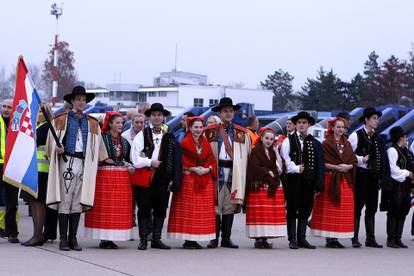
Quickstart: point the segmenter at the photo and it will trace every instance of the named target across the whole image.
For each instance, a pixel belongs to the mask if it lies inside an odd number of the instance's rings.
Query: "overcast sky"
[[[222,84],[241,82],[250,87],[255,87],[270,73],[279,67],[295,76],[294,87],[299,89],[309,77],[314,77],[319,67],[332,68],[343,80],[349,80],[354,74],[363,70],[363,64],[370,52],[374,49],[383,60],[392,54],[405,59],[414,39],[414,1],[382,0],[292,0],[288,1],[272,0],[265,1],[223,0],[196,1],[172,0],[156,1],[122,0],[64,0],[63,13],[60,22],[60,39],[68,41],[76,59],[75,65],[80,80],[104,85],[120,78],[122,82],[150,85],[159,72],[171,70],[174,66],[175,45],[178,44],[178,68],[184,71],[207,74],[210,82]],[[45,60],[55,32],[55,19],[50,14],[50,5],[54,1],[44,0],[28,1],[18,0],[0,0],[0,66],[14,67],[19,55],[23,54],[27,63],[40,64]]]

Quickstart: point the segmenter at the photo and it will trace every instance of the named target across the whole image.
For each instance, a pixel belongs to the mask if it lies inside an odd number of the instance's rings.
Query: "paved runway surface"
[[[344,249],[328,249],[324,247],[325,242],[323,238],[311,237],[310,241],[319,247],[315,250],[289,250],[286,237],[273,240],[274,248],[270,250],[258,250],[253,248],[253,242],[245,237],[244,223],[245,215],[237,215],[233,229],[233,240],[242,247],[236,250],[223,248],[195,250],[183,250],[181,241],[163,239],[165,243],[173,246],[173,250],[166,251],[151,249],[143,252],[136,249],[138,241],[118,242],[120,249],[116,250],[103,250],[98,248],[99,241],[84,239],[82,226],[80,230],[79,239],[80,244],[85,249],[81,252],[63,252],[58,250],[58,242],[35,248],[26,248],[18,244],[9,244],[6,239],[0,239],[0,275],[142,275],[365,275],[413,275],[414,251],[414,242],[410,234],[412,210],[405,225],[403,241],[408,245],[410,249],[376,249],[366,248],[356,249],[350,248],[350,240],[341,240],[348,247]],[[19,238],[24,241],[30,237],[32,229],[31,218],[27,216],[27,206],[21,206],[21,233]],[[385,244],[385,213],[380,213],[377,217],[377,239],[380,243]],[[134,227],[134,235],[137,240],[137,229]],[[361,234],[362,242],[365,237]]]

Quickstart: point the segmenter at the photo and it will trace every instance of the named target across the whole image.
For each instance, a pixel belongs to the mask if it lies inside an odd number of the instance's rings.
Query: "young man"
[[[288,138],[283,141],[282,148],[282,157],[285,162],[287,171],[286,182],[284,186],[287,205],[287,220],[289,247],[293,249],[303,248],[312,249],[316,247],[312,245],[306,240],[306,230],[308,219],[312,212],[313,204],[314,194],[322,191],[324,182],[324,165],[322,148],[321,143],[308,133],[308,128],[315,123],[314,119],[309,113],[302,111],[291,119],[295,125],[296,131],[288,135]],[[298,226],[295,225],[298,218]]]
[[[13,99],[7,99],[3,101],[1,109],[2,111],[0,118],[0,142],[2,146],[0,150],[0,193],[1,193],[4,192],[3,198],[5,202],[5,213],[4,217],[5,225],[5,235],[8,236],[8,242],[13,243],[18,243],[19,239],[17,238],[18,234],[18,230],[16,216],[18,204],[18,197],[19,189],[12,185],[7,183],[2,180],[4,157],[5,152],[4,151],[6,143],[7,137],[7,132],[12,110]],[[2,195],[0,194],[0,198]],[[2,217],[0,214],[0,218]]]
[[[164,244],[161,240],[161,235],[169,200],[170,191],[176,191],[178,186],[181,181],[182,173],[181,149],[180,145],[172,133],[165,131],[163,127],[164,118],[171,113],[164,109],[163,105],[159,103],[153,103],[151,108],[145,111],[145,115],[150,118],[150,124],[143,131],[139,132],[133,141],[131,151],[131,161],[136,169],[148,169],[153,171],[153,175],[147,187],[137,187],[136,197],[136,201],[138,205],[138,221],[140,241],[138,250],[147,250],[148,236],[150,231],[149,222],[153,215],[153,227],[151,247],[161,249],[170,249],[170,247]],[[170,181],[172,184],[170,188]]]
[[[221,246],[229,248],[238,248],[238,246],[231,241],[231,231],[233,223],[234,214],[240,212],[244,199],[246,180],[247,162],[251,147],[251,142],[247,130],[237,125],[232,123],[235,111],[242,107],[239,105],[234,105],[231,98],[225,97],[220,100],[219,105],[212,108],[213,111],[219,113],[222,123],[207,126],[205,130],[205,134],[212,147],[213,151],[218,163],[218,168],[219,172],[215,195],[216,197],[216,239],[212,240],[208,245],[209,248],[215,248],[218,246],[220,231],[222,235]]]
[[[77,231],[81,213],[93,207],[97,168],[98,162],[107,159],[107,154],[106,149],[102,141],[101,132],[98,122],[95,118],[85,115],[84,111],[87,103],[93,99],[95,95],[91,93],[86,93],[85,88],[81,86],[77,86],[73,88],[72,93],[64,96],[64,100],[72,105],[72,110],[61,114],[55,117],[53,121],[53,126],[60,141],[63,147],[58,147],[50,131],[49,131],[45,147],[45,154],[49,157],[50,163],[46,202],[49,207],[58,210],[60,238],[59,249],[65,251],[72,250],[79,251],[83,249],[77,244]]]
[[[382,205],[385,197],[387,197],[387,234],[387,247],[396,248],[407,248],[407,246],[401,241],[405,219],[410,209],[411,205],[410,193],[414,191],[414,187],[412,181],[414,178],[412,160],[413,162],[413,157],[407,147],[407,137],[402,127],[398,126],[390,129],[390,134],[392,142],[392,146],[387,151],[390,167],[392,181],[390,189],[385,192],[383,188],[382,194],[386,194],[387,196],[382,195]]]
[[[373,108],[366,108],[359,120],[364,123],[364,127],[356,132],[352,133],[348,139],[358,159],[358,164],[356,172],[355,187],[355,227],[354,236],[352,242],[353,247],[358,248],[362,246],[358,239],[361,211],[364,206],[366,207],[365,212],[366,241],[365,243],[366,247],[381,248],[383,247],[375,241],[375,216],[378,206],[378,197],[380,186],[380,178],[384,183],[389,182],[390,170],[384,142],[380,136],[374,131],[377,128],[379,117],[383,114]]]

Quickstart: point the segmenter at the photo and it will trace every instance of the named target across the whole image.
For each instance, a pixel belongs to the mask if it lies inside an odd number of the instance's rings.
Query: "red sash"
[[[147,188],[149,187],[153,177],[155,170],[151,168],[145,167],[143,168],[135,168],[135,171],[133,175],[131,175],[131,179],[132,185],[140,187]]]

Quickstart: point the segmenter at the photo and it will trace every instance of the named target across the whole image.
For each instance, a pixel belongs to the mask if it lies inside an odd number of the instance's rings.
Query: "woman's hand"
[[[63,145],[60,147],[56,146],[56,153],[60,155],[64,153],[64,149]]]

